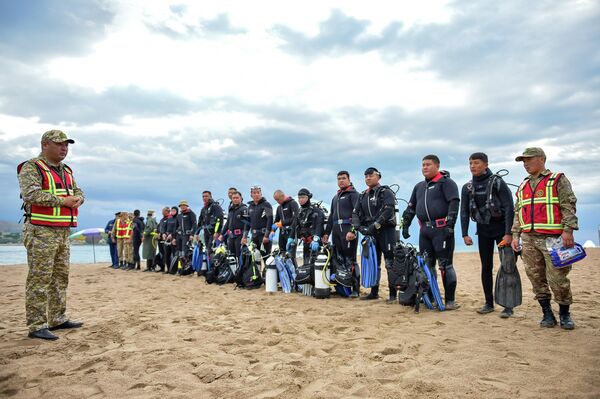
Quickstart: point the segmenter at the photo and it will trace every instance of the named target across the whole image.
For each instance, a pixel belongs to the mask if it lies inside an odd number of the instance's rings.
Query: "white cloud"
[[[143,13],[147,21],[163,22],[169,11],[163,4],[152,3],[149,7],[144,1],[144,9],[127,4],[120,9],[128,16],[118,18],[106,39],[95,46],[92,53],[84,57],[62,57],[50,61],[47,67],[50,77],[101,92],[110,87],[138,86],[148,90],[167,90],[188,99],[225,96],[236,97],[248,103],[269,103],[305,106],[319,110],[354,105],[369,107],[395,105],[411,110],[433,107],[464,105],[467,97],[466,92],[438,78],[435,73],[424,70],[427,60],[409,59],[392,64],[385,63],[376,52],[335,58],[327,58],[307,64],[280,50],[277,39],[266,32],[276,23],[295,27],[302,21],[308,20],[317,23],[326,18],[332,7],[338,6],[358,18],[372,18],[373,26],[384,25],[395,19],[406,21],[409,26],[419,23],[445,22],[449,14],[442,3],[429,4],[427,13],[423,6],[402,6],[392,10],[385,6],[375,7],[358,2],[354,3],[330,2],[329,6],[318,3],[295,5],[290,11],[288,3],[272,2],[266,13],[263,7],[245,2],[228,4],[232,19],[245,28],[250,28],[248,34],[206,38],[196,37],[185,40],[177,40],[150,31],[134,16]],[[181,20],[188,24],[207,14],[211,16],[225,10],[191,4]],[[169,19],[173,30],[184,32],[183,26]]]

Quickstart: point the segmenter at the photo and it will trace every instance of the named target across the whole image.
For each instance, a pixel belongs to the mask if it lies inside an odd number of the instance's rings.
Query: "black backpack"
[[[339,255],[332,255],[332,262],[331,273],[335,275],[334,279],[336,283],[346,287],[352,287],[352,279],[354,268],[357,267],[356,261],[354,261],[338,254]]]
[[[396,286],[399,292],[399,304],[407,306],[414,306],[416,312],[418,312],[423,293],[428,291],[429,287],[429,282],[425,273],[419,266],[417,256],[417,250],[412,246],[399,241],[394,250],[394,259],[391,270],[391,283]]]
[[[237,287],[249,289],[255,289],[260,288],[263,283],[263,279],[259,268],[256,263],[252,252],[248,246],[244,245],[241,250],[240,260],[240,264],[236,271],[234,279]]]
[[[215,272],[216,278],[215,282],[220,285],[234,282],[235,274],[236,269],[237,271],[237,261],[235,257],[227,254],[223,254],[215,259]]]
[[[217,265],[224,262],[226,263],[226,259],[227,257],[226,253],[219,253],[214,255],[214,256],[209,263],[209,266],[206,272],[205,277],[206,283],[211,284],[216,283],[217,279]]]
[[[308,263],[300,265],[296,267],[296,275],[295,282],[298,284],[309,284],[314,285],[314,264],[317,256],[317,252],[311,252]]]

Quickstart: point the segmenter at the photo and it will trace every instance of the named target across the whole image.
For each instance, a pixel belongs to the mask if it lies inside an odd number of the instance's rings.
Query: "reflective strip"
[[[31,220],[35,220],[53,222],[53,221],[58,222],[71,222],[72,219],[74,223],[78,220],[76,216],[71,217],[70,215],[68,216],[62,216],[46,215],[42,214],[32,213],[31,216]]]
[[[35,163],[42,168],[46,176],[46,179],[48,183],[48,189],[42,189],[42,192],[48,192],[54,195],[59,196],[66,196],[67,194],[66,189],[57,189],[55,181],[48,166],[43,161],[39,160]],[[60,206],[56,207],[53,207],[53,216],[56,218],[51,220],[45,219],[33,219],[36,220],[40,220],[51,221],[53,220],[60,221]],[[47,217],[50,215],[41,215]],[[71,216],[69,216],[69,221],[71,220]],[[72,220],[75,221],[75,219]]]

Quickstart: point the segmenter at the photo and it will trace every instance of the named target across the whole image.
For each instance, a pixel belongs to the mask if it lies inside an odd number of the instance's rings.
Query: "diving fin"
[[[428,282],[429,280],[430,291],[437,306],[440,311],[445,310],[445,306],[441,296],[437,282],[436,275],[432,274],[428,266],[425,262],[422,256],[417,257],[419,265],[423,270],[427,276]],[[428,294],[424,293],[423,297],[425,298]]]
[[[291,289],[292,290],[290,277],[286,266],[284,261],[279,254],[275,258],[275,264],[277,269],[280,282],[282,289],[283,293],[291,293]]]
[[[378,262],[376,249],[372,237],[368,237],[363,238],[361,254],[361,283],[363,287],[370,288],[377,285],[378,275]]]
[[[192,256],[192,267],[195,272],[199,272],[200,270],[202,259],[200,255],[200,249],[199,245],[195,245]]]
[[[510,245],[499,245],[500,265],[496,278],[494,294],[495,300],[496,303],[506,308],[513,308],[522,304],[522,289],[520,276],[516,264],[516,256]]]

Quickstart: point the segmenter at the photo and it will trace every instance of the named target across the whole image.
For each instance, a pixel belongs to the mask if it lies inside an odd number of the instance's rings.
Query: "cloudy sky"
[[[269,197],[276,187],[293,194],[305,185],[319,198],[329,200],[336,189],[335,178],[337,170],[349,169],[359,190],[364,187],[362,172],[370,165],[382,170],[384,184],[399,183],[399,195],[406,198],[420,177],[420,160],[424,154],[436,153],[460,186],[469,179],[467,158],[474,150],[489,153],[491,169],[508,168],[510,183],[520,183],[525,173],[513,157],[529,145],[545,148],[552,171],[564,171],[572,181],[577,195],[581,227],[577,240],[596,239],[600,218],[600,27],[600,3],[596,1],[417,2],[359,1],[179,1],[117,0],[0,1],[0,220],[18,221],[20,204],[15,165],[39,153],[39,138],[44,131],[58,127],[76,139],[67,160],[88,197],[80,219],[82,227],[103,226],[116,209],[156,209],[185,199],[199,209],[201,190],[208,189],[221,199],[231,184],[247,194],[251,185],[260,184]]]

